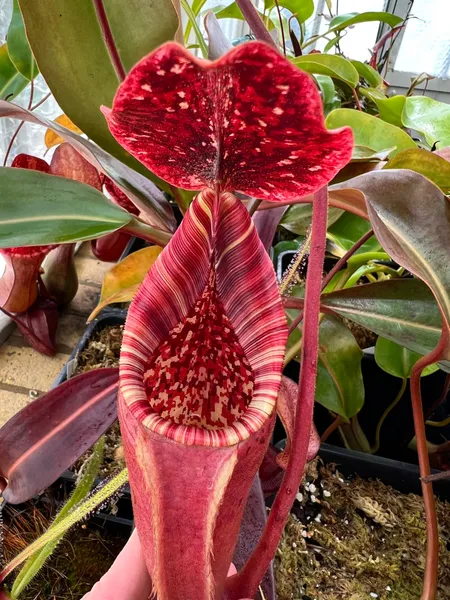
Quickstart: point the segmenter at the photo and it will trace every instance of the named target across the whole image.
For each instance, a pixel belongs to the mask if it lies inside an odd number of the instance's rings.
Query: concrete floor
[[[0,347],[0,427],[18,411],[41,394],[49,390],[82,334],[86,326],[86,319],[96,305],[104,273],[110,269],[113,264],[99,261],[90,254],[90,243],[85,243],[75,257],[79,281],[78,292],[71,304],[65,308],[60,316],[56,338],[57,354],[51,358],[40,354],[28,346],[19,332],[15,328]]]

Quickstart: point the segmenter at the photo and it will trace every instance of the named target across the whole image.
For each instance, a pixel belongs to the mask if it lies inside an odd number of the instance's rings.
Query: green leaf
[[[377,151],[382,151],[391,148],[396,148],[390,153],[390,157],[392,157],[402,150],[409,148],[416,148],[414,141],[403,131],[399,128],[361,111],[350,109],[338,109],[331,112],[326,119],[326,124],[327,128],[332,129],[348,126],[352,128],[354,136],[354,143],[359,145],[366,146]]]
[[[314,11],[314,4],[313,0],[279,0],[278,4],[282,7],[287,9],[294,14],[295,14],[299,22],[303,23],[313,15]],[[275,2],[272,0],[265,0],[265,9],[270,10],[275,7]]]
[[[7,35],[8,49],[9,55],[17,70],[29,81],[33,80],[37,75],[39,71],[35,61],[25,33],[25,29],[23,20],[19,5],[17,0],[13,0],[13,12]]]
[[[402,113],[406,100],[406,96],[401,95],[393,96],[389,98],[385,96],[385,94],[378,89],[370,88],[360,88],[359,92],[364,96],[365,96],[375,103],[379,111],[379,115],[381,119],[398,127],[403,127],[402,118]]]
[[[355,67],[359,74],[361,78],[365,79],[370,85],[372,87],[376,88],[384,86],[384,81],[381,75],[374,68],[367,64],[360,61],[351,59],[350,62]]]
[[[29,81],[19,73],[9,57],[7,45],[5,42],[0,48],[0,99],[5,99],[12,100],[22,91],[26,88],[29,83]]]
[[[101,488],[84,501],[78,504],[75,508],[53,527],[49,528],[45,533],[36,540],[30,544],[22,551],[6,566],[2,572],[5,576],[10,573],[21,564],[41,549],[47,544],[58,539],[77,523],[86,518],[101,507],[104,503],[116,494],[128,481],[128,470],[125,468],[112,478],[104,483]]]
[[[292,63],[302,70],[312,74],[316,74],[325,75],[342,81],[348,84],[350,87],[355,88],[359,81],[359,76],[357,71],[350,61],[338,55],[318,54],[308,54],[291,59]]]
[[[320,89],[322,96],[322,100],[325,117],[330,112],[336,108],[340,107],[341,102],[336,92],[335,86],[333,81],[331,77],[324,75],[315,75],[315,79]]]
[[[402,114],[402,121],[404,126],[415,130],[424,135],[427,142],[431,147],[436,143],[439,148],[450,145],[450,105],[437,101],[425,96],[413,96],[407,98],[405,104]]]
[[[63,521],[63,520],[75,507],[87,497],[94,483],[99,471],[103,458],[103,452],[105,439],[103,435],[95,445],[91,456],[85,464],[81,475],[71,496],[60,511],[49,528],[50,530]],[[14,597],[18,597],[40,570],[59,544],[65,533],[64,531],[59,537],[48,542],[44,547],[29,558],[18,574],[14,582],[11,592]]]
[[[386,252],[402,266],[425,282],[432,290],[440,306],[446,323],[446,327],[450,327],[450,264],[448,259],[450,246],[450,202],[437,186],[421,175],[409,170],[384,170],[366,174],[353,180],[353,185],[363,193],[366,199],[370,219],[375,233]],[[445,359],[450,359],[450,346],[445,353]]]
[[[404,20],[400,17],[386,12],[381,11],[377,12],[368,12],[360,13],[354,12],[335,16],[329,23],[330,28],[327,33],[334,31],[343,29],[356,24],[361,23],[376,21],[382,22],[394,27]]]
[[[422,356],[403,347],[383,337],[378,337],[375,347],[375,360],[379,367],[391,375],[403,379],[410,378],[412,370],[415,364]],[[423,371],[421,376],[426,376],[438,370],[438,365],[429,365]]]
[[[207,0],[193,0],[191,7],[192,12],[195,17],[197,17],[205,4]],[[192,23],[189,19],[186,24],[184,34],[184,38],[185,44],[187,44],[192,30]]]
[[[217,12],[214,11],[217,19],[227,18],[228,19],[232,19],[245,20],[239,7],[236,2],[232,2],[231,4],[221,9]],[[264,21],[269,30],[277,28],[276,27],[272,20],[266,17],[259,11],[257,11],[259,15]]]
[[[398,279],[357,286],[323,295],[321,302],[323,306],[363,326],[379,335],[391,340],[417,353],[425,354],[434,349],[439,340],[442,327],[442,317],[437,303],[432,293],[424,283],[416,279]],[[440,364],[445,366],[445,370],[450,370],[450,362]]]
[[[108,152],[134,169],[150,178],[168,191],[168,186],[149,172],[141,163],[129,155],[114,139],[100,110],[101,105],[111,106],[119,81],[103,39],[92,0],[19,0],[25,24],[28,39],[39,67],[55,98],[64,113],[91,139]],[[109,23],[122,63],[127,71],[140,59],[165,41],[173,39],[178,26],[178,17],[171,0],[128,0],[107,0],[105,7]]]
[[[358,145],[354,145],[352,155],[352,162],[362,161],[360,162],[373,161],[384,161],[388,156],[390,152],[392,152],[393,148],[388,148],[382,151],[377,151],[373,149],[366,146]]]
[[[72,242],[82,240],[93,239],[116,230],[127,224],[131,219],[131,215],[111,202],[100,192],[88,185],[72,180],[26,169],[10,168],[0,168],[0,175],[0,244],[1,248]]]
[[[425,176],[438,186],[446,194],[450,194],[450,163],[439,155],[426,150],[417,148],[418,149],[408,149],[401,152],[394,158],[387,163],[383,168],[386,169],[409,169]]]
[[[14,118],[41,125],[52,130],[73,146],[84,158],[100,171],[112,179],[126,194],[143,213],[151,217],[151,222],[164,230],[175,230],[176,222],[172,208],[162,192],[148,179],[122,163],[95,144],[55,121],[51,121],[37,114],[26,110],[12,103],[0,101],[0,117]]]
[[[284,215],[280,223],[284,228],[298,235],[306,235],[312,221],[312,203],[300,203],[291,206]],[[330,207],[328,210],[328,224],[329,226],[337,220],[341,215],[343,211],[341,209]]]
[[[363,354],[350,330],[338,319],[331,317],[326,317],[321,324],[319,332],[319,357],[316,387],[315,400],[328,409],[346,418],[350,418],[359,412],[364,402],[364,388],[361,369],[361,362]]]
[[[327,234],[327,238],[336,246],[340,249],[340,255],[342,256],[366,233],[371,229],[371,224],[367,220],[346,211],[328,228]],[[373,235],[355,254],[370,252],[377,252],[381,250],[381,246]]]

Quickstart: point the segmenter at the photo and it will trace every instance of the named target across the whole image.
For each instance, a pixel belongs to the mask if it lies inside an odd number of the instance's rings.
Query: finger
[[[136,528],[129,540],[109,570],[102,578],[82,600],[131,600],[147,600],[152,591],[152,583],[146,567]]]

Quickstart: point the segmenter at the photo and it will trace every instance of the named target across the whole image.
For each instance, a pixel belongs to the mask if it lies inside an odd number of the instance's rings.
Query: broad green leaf
[[[439,148],[450,145],[450,105],[437,101],[425,96],[413,96],[407,98],[405,104],[402,114],[402,121],[404,126],[415,130],[423,134],[428,144],[431,146],[436,143]]]
[[[240,9],[236,2],[232,2],[231,4],[221,9],[215,13],[217,19],[224,19],[222,18],[231,19],[245,20]],[[271,19],[267,18],[259,11],[257,11],[260,16],[264,21],[269,30],[277,28]]]
[[[323,306],[363,326],[379,335],[397,343],[417,353],[426,354],[436,346],[440,337],[442,325],[442,318],[436,301],[432,293],[424,283],[416,279],[398,279],[357,286],[323,295],[321,302]]]
[[[47,150],[55,146],[64,142],[64,138],[51,129],[47,129],[44,140]],[[61,125],[69,130],[81,135],[83,133],[66,115],[62,114],[54,120],[54,122]]]
[[[105,439],[103,435],[95,445],[91,456],[85,464],[80,477],[72,494],[59,512],[50,526],[49,529],[53,528],[59,523],[81,502],[86,499],[98,475],[103,458]],[[14,598],[18,597],[40,570],[53,553],[64,536],[64,532],[61,536],[47,543],[42,549],[38,551],[28,559],[15,579],[11,592]]]
[[[306,235],[312,221],[312,203],[300,203],[298,204],[292,205],[284,215],[280,223],[284,228],[298,235]],[[335,222],[341,215],[343,211],[337,208],[330,207],[328,211],[328,226]]]
[[[338,55],[316,54],[309,54],[291,59],[294,65],[308,73],[324,75],[341,80],[349,85],[350,87],[355,88],[359,80],[359,76],[357,71],[350,61]]]
[[[333,111],[329,114],[326,120],[326,126],[330,129],[334,129],[345,126],[350,126],[354,134],[354,143],[358,145],[367,146],[377,151],[382,151],[391,148],[396,148],[390,153],[390,157],[392,157],[402,150],[409,148],[416,148],[414,141],[403,131],[399,128],[371,115],[357,110],[341,108]]]
[[[332,225],[328,227],[327,238],[336,246],[340,249],[339,255],[342,256],[366,233],[371,229],[371,224],[366,220],[360,217],[345,211]],[[373,235],[356,253],[375,252],[381,251],[381,246]]]
[[[388,148],[382,151],[377,151],[373,149],[366,146],[358,145],[353,146],[352,158],[352,162],[361,161],[384,161],[388,156],[390,152],[392,152],[393,148]]]
[[[402,118],[402,113],[407,96],[398,95],[387,98],[384,93],[377,89],[371,88],[360,88],[359,91],[363,96],[365,96],[375,103],[379,111],[379,115],[381,119],[398,127],[403,127]]]
[[[13,0],[13,9],[12,18],[9,27],[7,37],[9,55],[17,70],[29,81],[33,80],[39,72],[26,36],[24,24],[18,0]]]
[[[400,378],[405,379],[411,377],[411,372],[415,363],[423,356],[382,337],[378,337],[375,347],[375,360],[379,367],[391,375]],[[421,376],[426,376],[438,370],[438,365],[429,365],[423,371]]]
[[[423,176],[408,170],[384,170],[366,174],[354,179],[353,183],[365,196],[372,225],[375,233],[386,252],[403,267],[421,279],[431,288],[442,311],[446,327],[450,327],[450,264],[448,259],[450,246],[450,202],[437,186]],[[450,346],[445,351],[445,358],[450,360]]]
[[[0,100],[7,99],[12,100],[29,85],[29,81],[17,71],[9,56],[7,45],[5,42],[0,48]]]
[[[70,144],[89,162],[95,167],[113,180],[126,194],[142,212],[142,218],[164,230],[175,230],[176,223],[171,206],[160,190],[148,179],[124,164],[103,150],[97,145],[74,132],[58,124],[9,102],[0,101],[0,117],[9,117],[41,125],[50,129]]]
[[[316,81],[320,89],[322,96],[322,100],[324,111],[325,116],[330,112],[336,108],[340,107],[341,102],[337,94],[335,88],[334,83],[331,77],[324,75],[315,75]]]
[[[121,161],[156,181],[168,191],[167,185],[153,175],[138,161],[130,156],[114,139],[100,110],[102,104],[110,108],[119,82],[100,30],[93,0],[19,0],[25,24],[28,39],[39,67],[56,100],[64,113],[92,140]],[[107,0],[104,4],[112,34],[126,72],[139,60],[165,41],[173,39],[178,26],[178,17],[171,0],[127,0]]]
[[[350,61],[356,69],[361,77],[369,83],[371,87],[376,88],[384,86],[384,81],[381,75],[374,68],[367,64],[360,61],[351,59]]]
[[[0,243],[1,248],[73,242],[81,240],[94,239],[123,227],[131,220],[131,215],[111,202],[102,194],[91,186],[76,181],[31,170],[5,167],[0,169]]]
[[[326,317],[321,324],[319,332],[319,358],[316,385],[315,400],[328,409],[346,418],[350,418],[359,412],[364,402],[364,387],[361,369],[361,362],[363,354],[350,330],[338,319],[331,317]]]
[[[89,317],[88,321],[94,319],[104,307],[110,304],[120,302],[130,302],[134,297],[148,271],[155,261],[163,249],[157,246],[151,246],[142,249],[131,254],[121,261],[105,274],[103,281],[99,303]]]
[[[354,12],[335,16],[330,22],[328,33],[332,31],[340,30],[356,24],[361,23],[376,21],[382,22],[394,27],[402,22],[402,18],[387,12],[380,11],[378,12],[368,12],[360,13]]]
[[[426,150],[417,148],[418,149],[408,149],[403,151],[398,154],[383,167],[385,169],[409,169],[425,176],[438,186],[446,194],[450,194],[450,163],[446,160],[437,154]]]
[[[299,22],[303,23],[313,15],[314,11],[314,4],[313,0],[279,0],[278,2],[279,6],[287,9],[294,14],[295,14]],[[265,0],[265,10],[271,10],[275,5],[274,0]]]

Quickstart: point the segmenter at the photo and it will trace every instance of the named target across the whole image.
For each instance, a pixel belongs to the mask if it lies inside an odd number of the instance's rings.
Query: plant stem
[[[344,256],[340,258],[334,266],[329,272],[324,279],[322,283],[322,292],[328,284],[333,278],[336,273],[345,265],[350,257],[365,243],[373,236],[373,229],[371,229],[358,240],[347,252]]]
[[[298,398],[290,459],[279,491],[272,506],[265,529],[257,547],[240,573],[233,577],[230,585],[234,594],[231,598],[253,598],[263,577],[275,554],[288,516],[303,476],[306,463],[312,422],[317,371],[319,336],[320,299],[326,240],[328,200],[327,186],[323,186],[315,195],[313,206],[311,250],[306,280],[305,303],[305,312]]]
[[[151,226],[143,222],[136,217],[133,217],[131,221],[121,229],[125,232],[160,246],[164,247],[170,242],[172,235],[166,232]]]
[[[392,403],[386,408],[381,417],[377,425],[375,435],[375,442],[373,446],[371,446],[370,451],[373,455],[375,453],[379,450],[380,444],[380,434],[382,426],[385,420],[390,413],[396,406],[403,396],[407,385],[407,378],[403,378],[400,389],[396,397]]]
[[[193,13],[192,9],[187,0],[180,0],[181,4],[189,19],[191,23],[195,33],[201,50],[204,58],[208,58],[208,48],[205,41],[201,31],[198,25],[195,14]]]
[[[8,159],[12,149],[14,142],[25,123],[24,121],[21,121],[11,138],[4,158],[3,164],[4,168],[7,164]],[[34,82],[32,79],[30,82],[30,93],[28,106],[28,110],[31,110],[33,100],[34,96]]]
[[[436,421],[431,421],[427,420],[426,423],[426,425],[436,427],[445,427],[450,424],[450,417],[447,417],[447,418],[443,420],[438,422]]]
[[[321,291],[323,291],[336,274],[343,266],[348,260],[373,234],[373,230],[371,229],[354,244],[347,252],[343,257],[342,256],[329,272],[323,280],[322,285]],[[303,319],[303,311],[298,315],[291,324],[289,328],[289,334],[293,332]]]
[[[276,43],[275,43],[260,17],[251,0],[236,0],[236,3],[239,7],[252,32],[258,40],[265,42],[272,47],[278,50]]]
[[[278,14],[280,25],[282,40],[283,52],[286,57],[286,44],[284,30],[283,25],[282,16],[278,0],[274,0]]]
[[[320,439],[321,444],[325,442],[335,430],[339,427],[342,422],[342,418],[341,415],[337,415],[336,417],[326,430],[325,430]]]
[[[49,93],[44,96],[44,97],[33,106],[30,109],[31,113],[47,101],[52,95],[52,94],[50,91]]]
[[[420,385],[421,373],[425,367],[432,364],[442,358],[443,353],[448,346],[449,338],[448,324],[444,322],[444,327],[440,341],[434,350],[417,361],[412,370],[410,381],[410,385],[414,424],[421,479],[421,484],[425,510],[427,533],[427,543],[426,560],[423,589],[421,600],[435,600],[436,596],[438,571],[439,550],[438,531],[435,500],[431,483],[427,483],[425,479],[431,475],[426,436]]]
[[[126,76],[126,72],[117,49],[109,23],[104,5],[102,0],[93,0],[94,7],[96,12],[98,22],[100,26],[103,38],[109,54],[119,82],[123,82]]]

